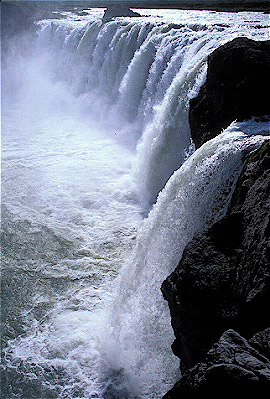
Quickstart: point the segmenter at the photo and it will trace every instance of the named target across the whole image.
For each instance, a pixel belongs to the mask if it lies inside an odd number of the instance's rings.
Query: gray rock
[[[107,22],[112,20],[113,18],[118,17],[140,17],[142,16],[138,13],[131,10],[126,6],[120,5],[112,5],[105,10],[103,17],[103,22]]]
[[[255,394],[261,398],[270,387],[270,364],[268,359],[262,355],[254,348],[243,337],[233,330],[227,330],[220,338],[207,354],[203,361],[192,368],[185,372],[181,379],[170,392],[165,395],[164,399],[188,398],[197,397],[202,394],[207,394],[208,397],[216,397],[221,394],[234,394],[248,395]]]
[[[268,328],[255,334],[249,341],[250,345],[254,347],[258,351],[262,353],[269,359],[270,359],[270,328]]]

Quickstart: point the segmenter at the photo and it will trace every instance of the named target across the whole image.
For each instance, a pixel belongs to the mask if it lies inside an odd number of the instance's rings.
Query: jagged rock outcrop
[[[165,395],[164,399],[187,398],[198,397],[203,394],[215,398],[221,395],[237,394],[246,395],[255,395],[259,397],[264,397],[265,393],[270,390],[270,363],[269,359],[253,346],[251,340],[249,342],[236,332],[230,329],[224,332],[218,341],[209,351],[203,361],[187,371],[173,389]],[[270,328],[258,334],[266,340],[269,338]]]
[[[250,345],[251,345],[258,351],[262,353],[269,359],[270,359],[270,328],[267,328],[266,330],[256,333],[249,341]]]
[[[105,22],[107,22],[111,20],[112,18],[117,17],[140,17],[141,15],[129,9],[128,7],[119,5],[115,5],[107,8],[104,13],[102,21]]]
[[[174,353],[181,358],[181,370],[185,373],[189,369],[196,367],[195,373],[201,374],[201,369],[196,363],[205,361],[205,357],[208,351],[226,330],[234,329],[247,340],[258,332],[270,327],[270,315],[266,308],[270,302],[270,245],[269,241],[270,229],[269,215],[270,207],[270,141],[266,141],[254,154],[250,156],[237,182],[226,216],[206,231],[196,235],[184,250],[181,261],[176,269],[165,281],[162,286],[162,291],[169,304],[171,314],[172,324],[176,337],[173,347]],[[252,343],[265,357],[269,356],[269,347],[264,341],[266,337],[259,334],[254,337]],[[239,369],[225,369],[232,374],[238,375]],[[168,396],[168,398],[175,398],[179,396]],[[191,385],[195,382],[189,378]],[[194,371],[188,371],[193,375]]]
[[[190,105],[189,118],[192,138],[197,148],[210,139],[214,137],[218,134],[235,120],[242,121],[250,118],[254,116],[261,116],[270,115],[270,102],[266,100],[270,89],[270,40],[266,41],[254,41],[243,37],[235,39],[216,49],[208,58],[208,65],[206,82],[201,88],[198,96],[190,101]]]

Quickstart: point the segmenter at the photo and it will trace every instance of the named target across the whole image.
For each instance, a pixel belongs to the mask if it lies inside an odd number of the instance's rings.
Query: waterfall
[[[44,49],[44,42],[51,42],[50,55],[55,63],[56,53],[61,52],[63,56],[58,61],[62,64],[54,68],[57,78],[68,80],[77,94],[83,98],[84,107],[91,113],[91,117],[126,144],[137,146],[137,156],[134,162],[133,171],[137,194],[143,207],[148,211],[156,199],[158,194],[174,171],[178,169],[183,162],[191,144],[188,117],[189,100],[196,95],[205,78],[207,57],[214,49],[235,37],[237,33],[230,27],[226,28],[221,24],[210,24],[207,30],[204,25],[163,23],[155,23],[150,20],[129,20],[113,21],[105,24],[95,21],[87,25],[79,26],[64,22],[58,24],[45,22],[40,31],[40,47]],[[244,32],[251,38],[255,32],[253,32]],[[63,58],[65,63],[65,71],[63,71]],[[64,74],[68,70],[68,77]]]
[[[175,378],[177,371],[177,362],[170,350],[170,345],[173,341],[173,336],[169,322],[170,318],[168,309],[160,291],[160,287],[165,278],[174,270],[182,254],[184,247],[191,239],[195,233],[203,230],[224,216],[234,184],[243,164],[243,154],[257,148],[265,139],[264,135],[249,138],[242,128],[233,125],[225,132],[216,138],[206,143],[189,158],[172,176],[158,198],[157,202],[144,223],[138,235],[135,248],[130,260],[123,269],[119,277],[119,283],[112,306],[110,318],[113,324],[110,345],[115,342],[117,350],[113,347],[111,358],[114,364],[123,366],[132,379],[132,386],[136,387],[139,393],[143,392],[143,397],[154,398],[159,397],[169,389]],[[161,373],[164,379],[163,385],[156,386]],[[267,134],[267,127],[265,123],[261,133]]]
[[[174,338],[170,323],[169,311],[160,291],[161,283],[177,266],[185,245],[197,234],[224,216],[236,180],[242,169],[246,156],[261,144],[269,133],[267,123],[252,121],[234,123],[218,136],[195,151],[190,136],[188,118],[189,100],[197,94],[205,79],[207,57],[214,49],[235,37],[243,35],[260,40],[267,38],[266,18],[262,13],[226,14],[201,11],[140,10],[142,18],[118,18],[104,24],[98,11],[93,9],[80,18],[75,13],[67,12],[64,18],[37,21],[37,36],[25,46],[23,38],[11,40],[3,64],[3,258],[5,267],[3,275],[5,302],[2,310],[6,319],[3,364],[7,378],[3,393],[5,398],[41,398],[160,399],[179,379],[179,360],[172,354],[171,347]]]

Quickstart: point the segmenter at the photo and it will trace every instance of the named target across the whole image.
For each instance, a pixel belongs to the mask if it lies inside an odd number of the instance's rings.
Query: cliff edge
[[[270,363],[269,358],[270,338],[270,315],[268,309],[270,301],[270,223],[269,219],[270,207],[270,140],[268,140],[248,160],[239,178],[226,216],[205,232],[197,234],[186,247],[179,264],[175,270],[165,281],[162,286],[162,292],[170,307],[172,323],[176,338],[172,349],[181,360],[182,380],[163,398],[172,399],[183,393],[211,393],[213,388],[213,380],[219,381],[219,389],[233,394],[236,385],[242,392],[249,392],[248,377],[255,393],[267,385],[270,389]],[[267,343],[264,347],[257,347],[254,355],[255,334]],[[261,367],[264,370],[262,374],[258,371]],[[235,332],[225,332],[232,329]],[[230,343],[226,344],[228,336]],[[251,340],[248,345],[247,340]]]
[[[169,305],[172,325],[175,335],[175,340],[172,347],[173,351],[181,360],[182,377],[171,390],[165,395],[163,399],[196,398],[203,393],[215,398],[220,394],[265,395],[265,391],[270,389],[270,317],[268,309],[270,301],[270,160],[270,140],[266,140],[260,148],[248,158],[236,184],[226,216],[205,231],[196,235],[186,247],[177,268],[162,284],[162,292]],[[254,116],[264,116],[269,114],[269,102],[257,97],[267,88],[267,73],[270,65],[269,58],[269,42],[254,42],[244,38],[236,39],[213,52],[210,58],[207,79],[197,98],[192,101],[191,107],[192,135],[197,147],[218,134],[235,119],[241,120]],[[264,88],[256,88],[259,79]],[[246,62],[249,52],[251,56],[252,62]],[[228,61],[231,65],[230,69],[223,67]],[[226,70],[226,82],[222,77]],[[219,61],[225,63],[218,68]],[[250,44],[250,51],[245,47]]]

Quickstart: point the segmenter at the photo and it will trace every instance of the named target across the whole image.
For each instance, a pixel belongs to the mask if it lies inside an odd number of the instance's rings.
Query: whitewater
[[[56,13],[56,19],[36,20],[36,34],[30,32],[10,39],[2,63],[2,280],[3,353],[2,358],[3,383],[2,398],[45,399],[97,398],[102,399],[161,399],[179,378],[179,359],[172,354],[171,345],[174,339],[168,307],[160,291],[161,284],[177,265],[185,246],[197,232],[202,231],[224,216],[236,181],[249,154],[269,138],[269,123],[254,120],[232,124],[218,136],[195,151],[191,138],[188,120],[189,100],[196,96],[206,77],[207,57],[214,49],[237,37],[243,36],[256,40],[267,40],[269,33],[269,16],[259,12],[224,13],[205,11],[154,10],[135,10],[143,16],[136,18],[120,17],[102,24],[103,9],[87,9],[82,17],[73,12]]]

